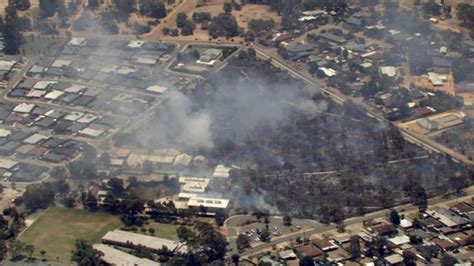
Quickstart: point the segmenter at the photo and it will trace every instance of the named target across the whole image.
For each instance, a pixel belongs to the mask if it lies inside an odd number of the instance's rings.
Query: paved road
[[[314,234],[318,234],[335,229],[338,226],[335,224],[330,224],[328,225],[318,225],[311,229],[307,230],[286,235],[255,247],[241,253],[241,257],[249,257],[258,254],[267,249],[271,248],[275,245],[292,240],[296,240],[299,236],[301,238],[308,237]],[[362,223],[367,220],[371,220],[385,217],[389,211],[388,209],[379,211],[367,214],[364,216],[353,217],[345,220],[344,223],[347,226]],[[400,212],[413,211],[417,210],[419,208],[410,204],[405,204],[393,208]],[[459,198],[451,199],[447,199],[441,196],[429,199],[429,204],[432,205],[438,204],[446,201],[455,200]],[[459,197],[460,198],[466,197],[474,195],[474,185],[464,190],[466,194]]]

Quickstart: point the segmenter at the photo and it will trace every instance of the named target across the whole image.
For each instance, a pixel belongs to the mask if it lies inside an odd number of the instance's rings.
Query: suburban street
[[[327,225],[318,225],[311,229],[301,231],[286,235],[273,239],[269,242],[263,243],[245,251],[241,253],[241,256],[246,257],[250,257],[254,255],[258,254],[267,249],[271,248],[275,245],[285,242],[295,240],[299,237],[301,238],[308,237],[314,234],[320,234],[337,228],[337,224],[331,224]],[[388,215],[389,209],[386,209],[371,213],[361,216],[354,217],[344,220],[343,224],[347,226],[356,224],[361,223],[367,220],[371,220],[385,217]],[[434,205],[444,202],[455,202],[463,198],[468,198],[474,195],[474,186],[468,188],[464,190],[465,194],[461,196],[449,199],[442,196],[432,198],[428,200],[429,205]],[[418,209],[418,207],[411,204],[406,204],[392,208],[400,212],[407,212],[414,211]]]

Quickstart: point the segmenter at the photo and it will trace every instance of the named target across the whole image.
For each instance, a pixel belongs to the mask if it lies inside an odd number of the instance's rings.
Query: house
[[[344,37],[339,36],[329,33],[326,32],[326,33],[319,34],[321,35],[319,36],[327,40],[337,44],[342,44],[347,41],[346,40]]]
[[[471,204],[464,202],[460,202],[450,208],[450,210],[460,215],[465,216],[472,214],[474,214],[474,208]]]
[[[294,44],[294,43],[287,46],[286,49],[287,52],[289,57],[293,59],[297,59],[305,57],[307,57],[313,52],[315,48],[313,45],[309,44],[304,44],[298,43]]]
[[[405,235],[400,235],[402,236],[396,236],[388,239],[387,241],[390,245],[394,247],[398,247],[402,245],[406,244],[410,242],[410,240],[409,236]]]
[[[290,250],[285,250],[278,253],[279,257],[284,260],[289,260],[296,259],[297,257],[293,250],[289,249]]]
[[[388,236],[393,235],[398,233],[397,229],[396,229],[395,225],[386,223],[385,222],[381,222],[379,223],[374,225],[366,229],[374,235],[381,236]]]
[[[207,215],[215,215],[216,213],[225,212],[228,210],[230,201],[229,199],[217,198],[197,197],[193,197],[191,198],[190,198],[187,204],[188,208],[193,209],[200,211],[201,211],[201,208],[205,208],[206,214]]]
[[[397,69],[395,67],[391,66],[384,66],[380,67],[380,73],[387,76],[391,78],[395,78],[397,75]]]
[[[440,208],[436,210],[427,209],[426,213],[440,222],[447,227],[453,228],[453,229],[464,225],[468,223],[470,221],[469,220],[447,209],[441,208]]]
[[[403,265],[403,257],[401,255],[397,254],[392,254],[394,255],[391,255],[384,257],[384,259],[388,265]]]
[[[214,48],[209,48],[211,49],[208,49],[202,53],[197,63],[209,65],[213,65],[223,54],[222,50]]]
[[[421,127],[429,132],[436,130],[437,130],[438,126],[439,125],[435,122],[425,118],[421,118],[416,120],[417,125]]]
[[[326,238],[321,238],[323,239],[316,239],[312,241],[313,244],[320,249],[325,252],[327,252],[333,250],[338,249],[338,246]]]
[[[208,187],[210,182],[210,178],[196,177],[181,177],[179,178],[179,182],[181,185],[181,191],[187,193],[195,193],[193,194],[205,193]]]
[[[444,237],[443,239],[439,238],[436,238],[431,241],[443,251],[448,251],[456,249],[459,245],[455,242],[447,238],[445,239]]]
[[[314,243],[307,243],[309,244],[305,244],[295,249],[303,255],[301,256],[309,256],[313,258],[321,256],[325,253],[324,252],[313,244]]]

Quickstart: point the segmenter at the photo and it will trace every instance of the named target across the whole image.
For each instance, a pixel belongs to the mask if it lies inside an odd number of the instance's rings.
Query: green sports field
[[[103,235],[107,232],[119,228],[122,224],[118,217],[102,212],[93,213],[80,209],[69,209],[62,207],[52,207],[42,214],[37,219],[20,237],[21,241],[35,246],[34,256],[41,258],[40,251],[46,250],[46,259],[56,261],[59,257],[59,261],[65,262],[70,260],[72,250],[76,239],[84,239],[92,243],[98,243]]]

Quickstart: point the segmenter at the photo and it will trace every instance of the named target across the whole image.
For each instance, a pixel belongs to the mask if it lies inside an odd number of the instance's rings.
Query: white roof
[[[4,138],[10,135],[11,133],[11,131],[7,129],[0,128],[0,137],[3,138]]]
[[[289,249],[290,250],[286,250],[279,252],[279,256],[283,259],[285,260],[290,259],[295,259],[297,257],[293,250]]]
[[[38,81],[38,83],[37,81],[33,87],[33,89],[43,90],[47,88],[48,86],[52,84],[56,84],[58,82],[54,81]]]
[[[18,163],[15,161],[7,159],[0,159],[0,168],[5,169],[10,169],[17,165]]]
[[[21,103],[20,102],[13,110],[14,112],[25,113],[29,113],[35,108],[35,104]]]
[[[157,60],[152,58],[141,57],[137,57],[139,58],[136,58],[136,62],[141,64],[152,65],[156,64],[157,62]]]
[[[63,95],[65,93],[62,91],[56,90],[52,90],[52,91],[45,95],[44,98],[47,99],[53,100],[57,99]]]
[[[174,250],[180,245],[179,242],[163,238],[154,237],[146,235],[140,234],[119,230],[115,230],[107,233],[102,239],[104,241],[109,241],[115,243],[124,244],[129,242],[135,245],[142,245],[149,248],[156,250],[161,249],[165,246],[169,248],[170,250]]]
[[[12,68],[16,63],[16,61],[10,60],[0,60],[0,70],[3,71],[10,71]]]
[[[380,72],[385,75],[389,77],[395,77],[397,74],[397,69],[395,67],[391,66],[384,66],[380,67]]]
[[[194,197],[189,199],[188,203],[188,207],[196,207],[203,206],[207,208],[212,208],[225,209],[227,208],[230,201],[229,199],[214,198],[198,197]]]
[[[74,112],[67,114],[64,118],[64,120],[72,121],[76,121],[77,120],[83,116],[84,116],[84,113],[80,112]]]
[[[410,238],[408,236],[404,235],[400,236],[398,236],[388,239],[388,241],[394,245],[398,246],[409,243],[410,242]]]
[[[394,265],[392,264],[397,264],[403,262],[403,257],[401,255],[397,254],[393,254],[393,255],[388,256],[384,258],[388,263]]]
[[[92,122],[97,119],[98,119],[98,117],[92,114],[85,114],[85,115],[78,119],[77,118],[77,122],[82,123],[86,123],[88,124]]]
[[[143,46],[145,42],[140,40],[133,40],[129,42],[127,46],[130,48],[139,48]]]
[[[177,166],[181,166],[188,167],[191,162],[193,157],[185,153],[178,155],[175,159],[173,165]]]
[[[441,75],[433,72],[429,72],[428,74],[428,78],[433,85],[435,86],[439,86],[443,85],[443,81],[445,81],[447,80],[447,76],[445,75]]]
[[[101,244],[96,244],[92,246],[96,250],[100,251],[104,254],[101,259],[108,264],[112,265],[123,266],[145,266],[160,265],[160,264],[151,260],[134,256],[127,253],[119,250],[107,245]]]
[[[181,185],[181,190],[182,192],[195,193],[204,193],[208,186],[209,186],[210,180],[209,178],[193,177],[180,177],[179,179],[179,183],[183,185]]]
[[[335,76],[337,73],[336,71],[330,68],[322,67],[320,67],[319,70],[323,71],[324,74],[329,77]]]
[[[26,97],[31,98],[39,98],[46,94],[47,92],[44,90],[33,89],[29,91],[26,95]]]
[[[69,60],[58,59],[53,62],[52,67],[59,67],[59,68],[64,66],[68,66],[73,62]]]
[[[98,137],[104,133],[104,130],[94,129],[90,128],[86,128],[79,131],[80,134],[85,135],[91,137]]]
[[[168,89],[168,88],[163,86],[157,85],[152,85],[154,86],[150,86],[145,89],[148,91],[149,91],[162,94],[166,92]]]
[[[69,87],[64,90],[66,92],[74,93],[78,93],[81,92],[81,91],[86,89],[87,87],[83,85],[79,85],[75,84]]]
[[[223,165],[217,165],[215,169],[213,174],[213,178],[229,178],[230,174],[229,173],[232,168],[226,167]]]
[[[87,40],[85,38],[73,37],[68,43],[68,45],[73,46],[83,46],[85,45]]]
[[[124,160],[123,159],[119,159],[115,158],[116,159],[110,159],[110,164],[113,166],[122,166],[124,162]]]
[[[188,199],[197,197],[197,194],[191,193],[181,192],[178,194],[178,198],[181,199]]]
[[[32,144],[33,145],[41,141],[50,138],[47,136],[45,136],[37,133],[29,137],[22,141],[28,144]]]
[[[128,157],[127,161],[128,165],[133,166],[137,166],[141,165],[144,161],[149,161],[153,163],[168,164],[172,164],[174,160],[175,156],[155,155],[148,155],[132,153]]]
[[[413,226],[413,224],[410,220],[406,219],[401,219],[400,222],[400,226],[403,228],[409,228]]]

